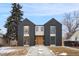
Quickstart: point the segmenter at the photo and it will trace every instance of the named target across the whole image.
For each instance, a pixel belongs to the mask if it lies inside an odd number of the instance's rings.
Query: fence
[[[76,47],[79,47],[79,41],[64,41],[64,46]]]

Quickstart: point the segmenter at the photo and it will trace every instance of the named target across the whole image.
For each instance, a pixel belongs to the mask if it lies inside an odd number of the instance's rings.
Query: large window
[[[29,26],[24,26],[24,36],[30,35],[29,34]]]
[[[50,34],[56,34],[56,26],[50,26]]]
[[[50,34],[51,44],[53,45],[57,44],[55,43],[56,39],[56,26],[50,26]]]
[[[56,37],[57,36],[52,36],[50,37],[51,39],[51,44],[57,44],[55,43]]]

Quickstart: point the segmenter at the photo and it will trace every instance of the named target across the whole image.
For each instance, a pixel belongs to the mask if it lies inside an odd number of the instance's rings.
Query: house
[[[67,46],[79,46],[79,31],[77,31],[68,39],[64,40],[64,45]]]
[[[72,41],[79,41],[79,31],[76,31],[70,38],[69,40]]]
[[[27,19],[25,19],[21,22],[19,23],[18,28],[18,45],[21,46],[27,45],[31,46],[38,45],[43,45],[47,46],[52,45],[61,46],[62,44],[62,24],[58,22],[58,21],[53,18],[43,25],[36,25],[32,22],[26,18]]]

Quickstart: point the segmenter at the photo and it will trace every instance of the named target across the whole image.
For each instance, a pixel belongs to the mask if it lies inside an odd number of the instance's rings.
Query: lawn
[[[27,47],[0,47],[0,56],[23,56],[27,54]]]
[[[79,56],[79,49],[67,47],[63,47],[57,46],[59,47],[50,47],[50,48],[55,54],[59,56],[63,54],[63,55],[70,56]]]

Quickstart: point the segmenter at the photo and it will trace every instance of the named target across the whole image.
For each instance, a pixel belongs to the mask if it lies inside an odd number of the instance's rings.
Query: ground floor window
[[[27,36],[24,36],[24,45],[29,45],[29,38],[31,37]]]
[[[56,44],[56,36],[51,36],[50,39],[51,44],[54,45]]]
[[[24,38],[23,39],[24,45],[29,45],[29,26],[24,26]]]

